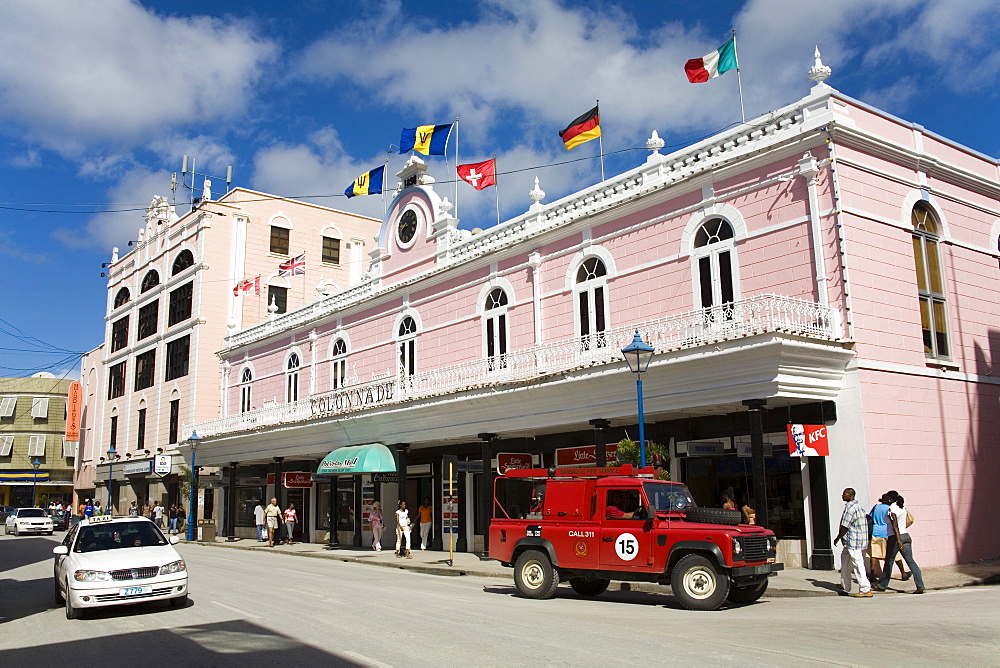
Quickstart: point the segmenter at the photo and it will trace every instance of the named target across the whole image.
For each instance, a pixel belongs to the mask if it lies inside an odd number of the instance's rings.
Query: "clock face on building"
[[[402,213],[398,221],[398,238],[402,245],[408,245],[413,239],[417,231],[418,219],[416,212],[412,209],[408,209]]]

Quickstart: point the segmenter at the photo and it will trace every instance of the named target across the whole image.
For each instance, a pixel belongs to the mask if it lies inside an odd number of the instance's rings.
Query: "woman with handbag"
[[[888,585],[897,551],[901,555],[909,567],[916,586],[915,594],[923,594],[925,589],[921,571],[913,556],[912,539],[907,529],[908,525],[908,511],[904,510],[904,498],[895,491],[890,491],[884,497],[890,504],[886,516],[887,525],[891,528],[887,540],[885,562],[885,567],[878,583],[873,587],[877,591],[885,591]]]

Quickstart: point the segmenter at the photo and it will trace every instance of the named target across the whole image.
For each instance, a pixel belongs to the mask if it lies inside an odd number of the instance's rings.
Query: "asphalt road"
[[[52,537],[0,537],[0,666],[144,665],[149,666],[244,666],[617,665],[665,663],[761,666],[842,665],[1000,665],[1000,587],[977,587],[912,595],[886,595],[864,600],[828,597],[764,599],[753,605],[700,613],[683,610],[668,593],[617,592],[586,600],[564,586],[552,601],[530,601],[517,596],[510,582],[476,577],[444,577],[335,561],[189,545],[178,546],[189,565],[191,594],[188,607],[174,610],[162,602],[92,611],[82,620],[68,621],[52,601]]]

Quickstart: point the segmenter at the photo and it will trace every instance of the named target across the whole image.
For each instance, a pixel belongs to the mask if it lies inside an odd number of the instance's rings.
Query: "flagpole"
[[[387,214],[387,203],[385,193],[387,180],[386,176],[388,171],[387,168],[389,160],[386,156],[384,164],[382,182],[381,190],[381,194],[383,202],[383,219]]]
[[[605,175],[603,156],[603,145],[602,138],[603,130],[602,134],[598,134],[601,169],[602,178],[601,179],[602,183],[605,179]],[[600,119],[599,100],[597,100],[598,120],[600,126]]]
[[[499,227],[500,221],[499,194],[499,184],[496,154],[493,155],[494,167],[494,186],[495,188],[496,202],[497,222]]]
[[[733,37],[734,51],[737,67],[736,67],[738,82],[740,101],[742,123],[746,123],[744,108],[743,94],[737,45],[736,38],[736,29],[732,30]]]
[[[454,128],[456,137],[455,144],[455,149],[456,171],[459,164],[459,117],[456,116]],[[455,179],[454,196],[454,216],[457,220],[459,217],[458,205],[459,199],[459,192],[458,179]]]
[[[303,280],[302,278],[303,288],[302,296],[303,298],[303,307],[306,303],[306,299],[305,297],[306,291],[306,287],[305,264],[305,249],[302,254],[303,262],[302,272]],[[383,183],[384,181],[384,174],[383,176]]]

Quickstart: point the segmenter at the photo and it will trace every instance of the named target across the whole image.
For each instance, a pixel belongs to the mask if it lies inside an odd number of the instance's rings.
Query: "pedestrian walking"
[[[159,501],[156,501],[152,511],[153,513],[153,518],[155,523],[158,528],[163,528],[163,522],[164,508]]]
[[[841,496],[845,506],[841,519],[839,532],[833,543],[842,542],[841,565],[840,569],[843,589],[846,594],[854,598],[872,597],[872,588],[867,577],[864,561],[864,551],[868,543],[867,516],[855,498],[857,492],[852,488],[845,488]],[[857,579],[860,591],[856,593],[851,593],[852,575]]]
[[[405,558],[412,558],[411,551],[411,525],[409,516],[405,501],[398,501],[398,508],[396,512],[396,557],[403,557],[402,546],[402,542],[405,537]]]
[[[177,509],[175,505],[171,504],[168,511],[168,528],[170,534],[177,534]]]
[[[901,554],[906,563],[909,567],[916,586],[915,594],[923,594],[925,590],[922,573],[913,556],[912,539],[907,526],[908,517],[904,505],[904,498],[895,491],[891,491],[886,493],[884,498],[889,501],[889,509],[886,514],[887,524],[891,529],[887,538],[885,564],[882,574],[874,588],[878,591],[886,591],[891,576],[893,564],[897,553]]]
[[[418,509],[420,524],[421,550],[426,550],[432,533],[433,523],[433,508],[430,497],[424,497],[422,504]]]
[[[377,501],[373,503],[373,508],[369,515],[369,522],[372,529],[373,538],[372,546],[375,551],[381,551],[381,541],[383,533],[384,523],[381,503]]]
[[[297,519],[294,503],[290,503],[284,513],[284,521],[286,540],[285,539],[286,544],[291,545],[293,544],[294,534],[294,529]]]
[[[139,509],[135,500],[133,500],[130,505],[128,512],[129,517],[138,517],[139,513]]]
[[[886,514],[889,509],[886,496],[884,494],[871,510],[869,515],[871,519],[872,529],[869,552],[872,578],[877,581],[883,572],[886,553],[886,543],[888,535],[888,527]],[[896,561],[899,567],[902,580],[907,581],[912,575],[906,571],[902,557],[898,555]]]
[[[269,504],[264,510],[268,534],[268,546],[273,547],[276,532],[280,543],[280,533],[278,533],[280,521],[282,514],[280,507],[278,506],[276,498],[272,498]]]
[[[255,522],[258,532],[258,542],[264,542],[266,539],[266,525],[264,508],[261,503],[257,503],[254,509],[254,514]]]
[[[182,504],[177,504],[176,509],[177,520],[176,525],[176,531],[183,532],[185,524],[186,516],[185,509]]]

